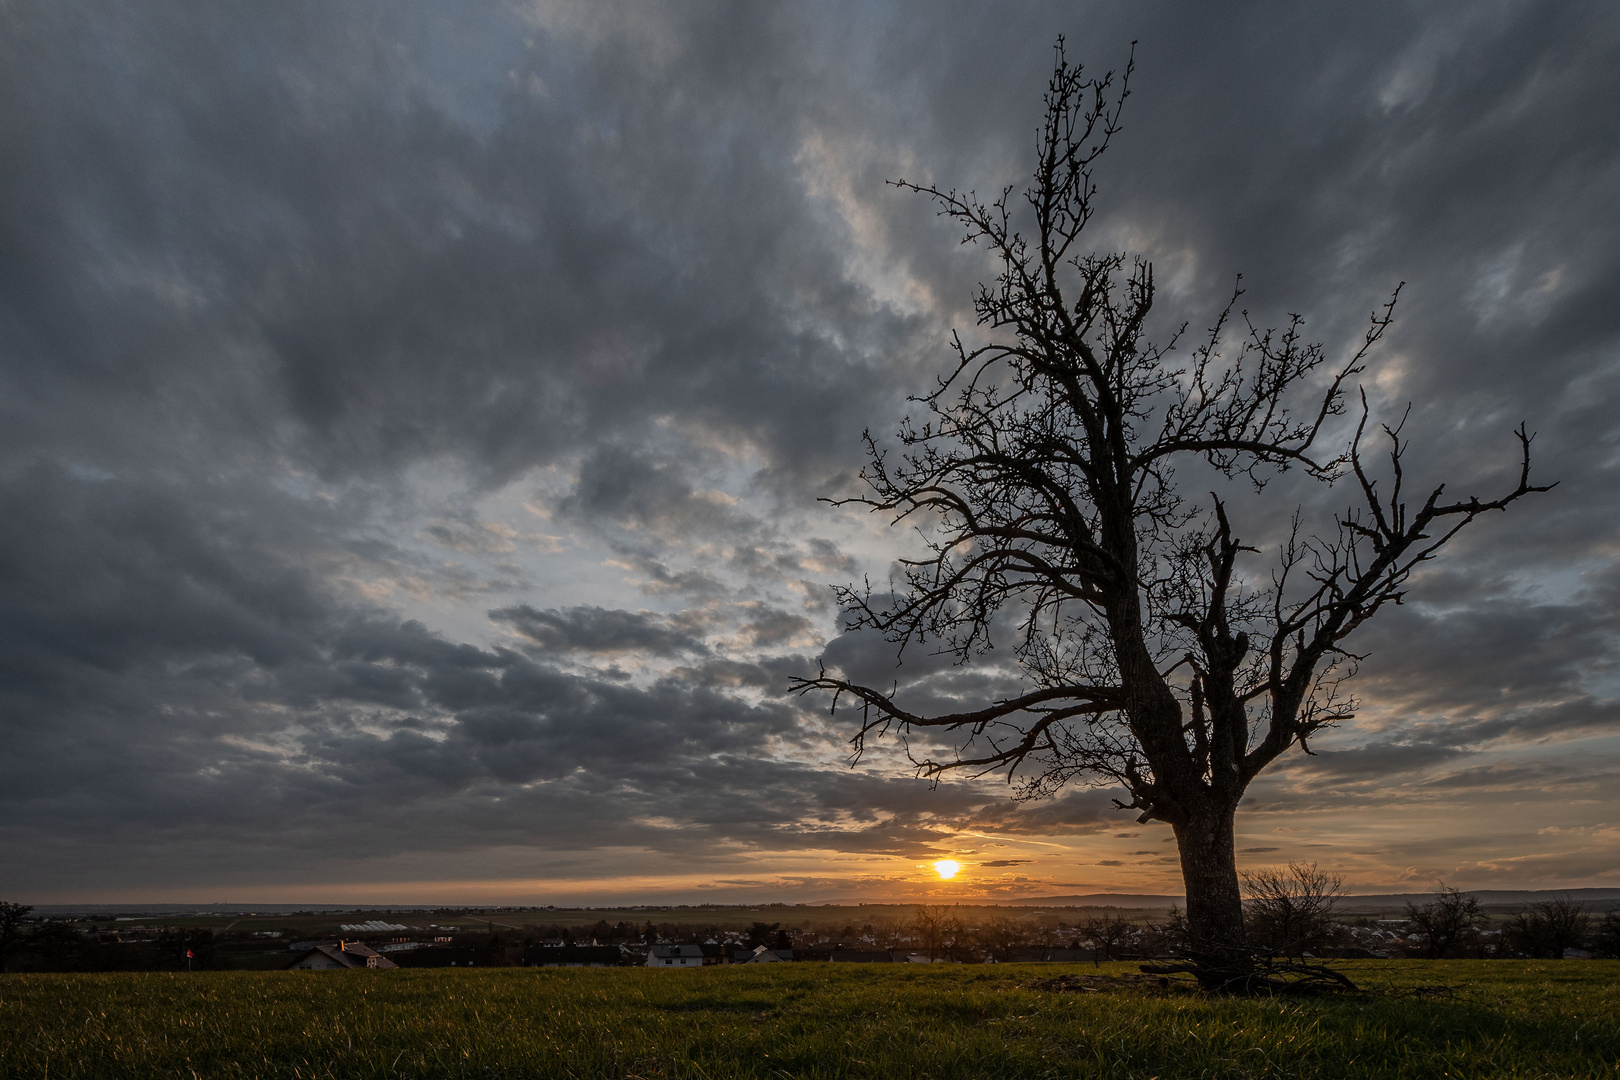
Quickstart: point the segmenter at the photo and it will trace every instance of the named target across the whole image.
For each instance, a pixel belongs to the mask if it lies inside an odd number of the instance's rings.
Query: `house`
[[[340,942],[333,944],[316,944],[286,965],[286,970],[334,970],[360,968],[385,969],[398,967],[395,963],[366,946],[357,942]]]
[[[667,944],[651,946],[645,967],[697,967],[723,963],[725,959],[723,948],[716,944]]]
[[[731,957],[731,962],[735,964],[746,963],[768,963],[790,961],[794,958],[793,950],[789,949],[772,950],[761,944],[752,950],[741,948],[734,951]]]
[[[523,963],[527,966],[566,967],[597,967],[620,966],[625,963],[624,952],[616,945],[562,945],[558,946],[531,946],[525,949]]]

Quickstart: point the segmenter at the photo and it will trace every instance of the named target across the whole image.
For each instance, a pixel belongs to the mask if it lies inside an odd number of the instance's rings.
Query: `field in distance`
[[[375,920],[423,928],[435,923],[465,930],[514,931],[534,925],[588,928],[596,923],[745,929],[757,921],[812,932],[837,932],[845,927],[896,926],[914,919],[918,904],[897,902],[833,903],[722,904],[571,907],[550,906],[436,907],[430,905],[365,907],[224,904],[208,905],[38,905],[35,916],[93,921],[113,930],[146,926],[210,929],[225,932],[281,931],[289,937],[319,937],[339,934],[341,926]],[[1181,903],[1181,897],[1137,894],[1090,894],[1026,898],[998,903],[940,899],[967,923],[1007,917],[1029,926],[1055,926],[1101,915],[1120,915],[1133,922],[1159,922]],[[1556,895],[1569,895],[1596,913],[1620,907],[1620,889],[1580,889],[1561,892],[1476,891],[1486,913],[1499,915]],[[1421,904],[1432,898],[1425,893],[1345,896],[1336,907],[1338,916],[1400,916],[1409,903]]]
[[[711,1080],[740,1077],[1195,1077],[1620,1077],[1620,961],[1362,961],[1343,964],[1369,994],[1289,1000],[1215,1000],[1140,975],[1133,964],[980,966],[791,964],[668,971],[637,969],[398,970],[385,972],[0,975],[0,1075],[8,1077],[687,1077]]]
[[[857,905],[809,905],[797,904],[657,906],[571,908],[552,907],[376,908],[308,911],[231,909],[219,912],[193,908],[159,911],[124,910],[111,906],[99,909],[42,906],[35,911],[37,915],[90,917],[108,928],[179,927],[241,933],[275,930],[290,938],[339,935],[340,927],[374,920],[420,928],[438,925],[469,931],[511,932],[535,925],[585,928],[598,923],[743,929],[758,921],[812,932],[837,931],[846,927],[894,927],[915,918],[917,904],[870,903]],[[1121,897],[1119,904],[1016,906],[966,903],[951,905],[956,916],[968,922],[1007,917],[1035,927],[1070,922],[1114,911],[1135,922],[1163,920],[1173,903],[1168,897],[1160,907],[1140,903],[1151,898]]]

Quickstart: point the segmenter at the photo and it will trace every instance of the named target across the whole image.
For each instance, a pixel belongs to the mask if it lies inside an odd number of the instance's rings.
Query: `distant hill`
[[[1577,888],[1548,890],[1464,890],[1465,894],[1475,897],[1485,906],[1510,906],[1541,901],[1565,894],[1573,900],[1589,905],[1610,902],[1620,903],[1620,888]],[[1415,893],[1366,894],[1346,896],[1339,906],[1341,910],[1371,909],[1404,909],[1407,903],[1421,905],[1433,899],[1434,892]]]
[[[776,902],[680,904],[648,904],[584,907],[502,907],[418,905],[290,904],[79,904],[35,905],[36,916],[168,917],[311,916],[369,913],[432,913],[444,910],[465,917],[503,916],[541,921],[580,917],[592,922],[600,918],[675,919],[682,921],[719,915],[766,913],[778,920],[794,912],[831,908],[909,908],[930,899],[910,898],[879,899],[853,897],[796,904]],[[1186,903],[1180,894],[1087,893],[1011,898],[932,898],[932,902],[957,902],[970,907],[1069,908],[1109,908],[1162,911]],[[1468,890],[1488,908],[1502,909],[1564,895],[1600,911],[1620,908],[1620,888],[1581,888],[1564,890]],[[1433,898],[1433,892],[1350,895],[1339,904],[1340,913],[1401,912],[1409,902],[1420,905]]]
[[[1185,905],[1185,898],[1181,895],[1130,894],[1104,893],[1033,897],[995,901],[1002,906],[1037,907],[1114,907],[1132,909],[1161,908]],[[1516,905],[1536,902],[1563,895],[1582,903],[1606,907],[1620,903],[1620,888],[1578,888],[1547,890],[1463,890],[1487,907]],[[1407,903],[1421,905],[1433,899],[1433,892],[1412,893],[1353,894],[1345,897],[1339,904],[1340,911],[1371,910],[1404,910]]]
[[[1030,897],[984,902],[1001,906],[1040,907],[1112,907],[1132,909],[1165,908],[1185,905],[1185,898],[1179,895],[1137,894],[1117,894],[1105,893]]]

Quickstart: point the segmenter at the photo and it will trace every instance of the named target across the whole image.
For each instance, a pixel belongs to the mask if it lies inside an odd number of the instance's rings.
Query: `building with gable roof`
[[[675,967],[697,967],[723,963],[725,959],[723,948],[716,944],[700,944],[699,943],[652,945],[645,966],[666,968]]]
[[[286,965],[286,970],[336,970],[360,968],[383,969],[397,968],[397,964],[361,943],[341,941],[335,944],[316,944]]]

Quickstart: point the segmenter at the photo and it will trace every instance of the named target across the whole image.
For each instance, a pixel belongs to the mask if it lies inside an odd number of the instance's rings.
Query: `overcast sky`
[[[1027,177],[1055,37],[1097,72],[1137,60],[1123,131],[1101,166],[1093,246],[1151,257],[1161,288],[1157,332],[1206,324],[1240,272],[1258,321],[1298,314],[1336,356],[1402,280],[1398,320],[1363,381],[1380,415],[1410,414],[1414,480],[1488,495],[1512,472],[1516,423],[1536,430],[1536,475],[1560,487],[1473,527],[1382,621],[1361,633],[1363,714],[1259,781],[1238,815],[1243,864],[1315,859],[1363,889],[1620,885],[1620,48],[1620,9],[1609,3],[723,3],[11,0],[0,22],[0,899],[575,902],[1179,890],[1170,831],[1111,809],[1112,792],[1078,787],[1051,801],[1015,805],[999,783],[927,785],[888,752],[847,767],[848,718],[784,692],[822,656],[879,681],[931,672],[839,635],[828,584],[884,576],[907,538],[815,499],[850,490],[864,428],[884,436],[945,363],[950,328],[972,326],[971,288],[995,269],[891,178],[991,191]],[[1270,539],[1292,505],[1245,503],[1240,533]],[[949,886],[925,866],[942,856],[965,865]]]

